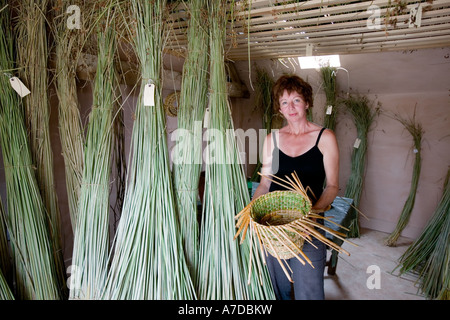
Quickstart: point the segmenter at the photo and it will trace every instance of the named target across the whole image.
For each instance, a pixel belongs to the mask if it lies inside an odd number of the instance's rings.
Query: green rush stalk
[[[7,218],[5,210],[3,205],[3,201],[0,198],[0,269],[3,273],[5,280],[11,285],[13,284],[12,265],[10,259],[11,254],[7,236],[6,220]]]
[[[400,268],[400,275],[412,271],[419,273],[419,288],[428,299],[439,299],[446,300],[450,299],[450,293],[449,289],[450,283],[450,276],[449,272],[450,266],[450,245],[449,241],[450,227],[450,185],[449,181],[450,175],[450,170],[448,170],[443,189],[443,193],[433,215],[418,238],[407,249],[400,258],[398,268]]]
[[[114,4],[116,0],[112,0],[99,10],[99,14],[103,16],[99,21],[97,36],[98,46],[97,68],[94,81],[93,104],[87,129],[86,144],[84,155],[84,170],[81,188],[74,239],[70,288],[70,299],[99,299],[106,281],[109,250],[109,199],[113,135],[114,128],[113,123],[114,112],[118,109],[116,105],[119,98],[118,91],[118,82],[114,64],[117,52],[114,25]]]
[[[273,292],[267,273],[255,274],[247,281],[248,268],[249,264],[248,248],[249,242],[245,242],[239,247],[239,241],[232,241],[236,230],[234,217],[249,201],[249,197],[244,173],[239,161],[239,155],[233,131],[233,126],[230,108],[228,102],[224,61],[224,47],[227,16],[227,1],[216,1],[208,4],[210,12],[210,97],[209,106],[210,112],[208,124],[208,139],[209,143],[204,153],[205,157],[205,188],[200,237],[199,270],[197,276],[197,282],[200,299],[264,299],[273,298]],[[252,263],[262,263],[258,255]]]
[[[342,102],[346,108],[352,115],[357,131],[357,137],[360,141],[359,146],[354,148],[351,157],[351,173],[347,183],[344,197],[353,199],[353,205],[357,208],[359,207],[360,199],[362,192],[365,172],[368,134],[371,126],[375,118],[379,112],[379,108],[373,109],[369,100],[366,96],[350,96],[342,101]],[[358,215],[355,211],[356,217],[352,220],[348,237],[360,237]]]
[[[0,300],[15,300],[14,296],[8,284],[8,283],[3,275],[1,268],[0,270]]]
[[[137,102],[131,142],[130,164],[122,214],[116,235],[114,252],[111,258],[111,266],[103,296],[104,299],[161,299],[165,300],[178,299],[195,299],[195,292],[183,251],[175,204],[167,145],[165,117],[161,94],[162,86],[161,76],[163,47],[167,31],[163,20],[166,10],[166,0],[149,1],[137,0],[122,4],[130,6],[132,20],[129,26],[134,43],[135,51],[140,63],[141,81],[140,92]],[[154,103],[144,103],[144,95],[147,91],[150,97],[154,97]],[[150,84],[154,84],[154,96],[144,88],[151,88]]]
[[[336,102],[336,68],[330,67],[323,67],[320,69],[323,82],[324,91],[326,96],[326,102],[324,120],[324,127],[325,127],[334,131],[336,124],[337,107]],[[327,114],[328,106],[332,106],[331,114]]]
[[[385,241],[386,246],[395,246],[397,241],[405,227],[406,227],[408,223],[414,206],[415,200],[421,169],[421,147],[423,132],[422,126],[413,119],[403,119],[397,116],[397,120],[402,123],[412,136],[413,138],[413,143],[414,147],[415,157],[412,174],[412,177],[409,195],[404,205],[396,226],[394,230]]]
[[[421,283],[420,288],[428,299],[445,300],[450,300],[450,271],[449,273],[450,265],[450,215],[447,214],[440,233],[437,239],[435,247],[431,253],[423,269],[420,274]]]
[[[199,231],[197,207],[197,202],[199,181],[202,164],[202,128],[201,124],[203,120],[208,101],[208,69],[209,65],[208,44],[209,37],[208,28],[207,0],[191,0],[189,3],[190,17],[188,31],[188,51],[183,67],[183,74],[178,112],[178,129],[176,157],[173,161],[174,186],[181,234],[186,259],[192,278],[195,284],[198,260],[199,240]]]
[[[17,62],[19,69],[19,75],[21,79],[32,93],[23,98],[25,109],[26,124],[28,132],[33,162],[36,167],[36,174],[39,187],[45,207],[48,213],[48,226],[53,245],[55,258],[61,286],[65,288],[65,276],[61,242],[60,221],[60,212],[55,187],[53,167],[53,154],[50,137],[50,106],[48,96],[48,71],[47,64],[48,54],[47,45],[46,16],[48,0],[19,0],[17,4],[16,32]]]
[[[9,8],[5,7],[6,1],[2,0],[0,6],[0,23],[2,30],[0,37],[0,71],[0,135],[5,174],[7,198],[7,217],[6,221],[13,254],[17,295],[18,299],[44,299],[54,300],[63,298],[58,269],[60,265],[55,262],[55,252],[46,220],[47,214],[43,200],[40,193],[31,154],[25,122],[22,101],[17,94],[11,87],[6,74],[13,72],[14,64],[14,45],[9,17]]]
[[[59,0],[54,0],[54,6],[61,9],[57,11],[58,16],[53,19],[54,23],[55,53],[55,86],[58,99],[58,118],[59,130],[62,152],[64,160],[67,196],[72,228],[73,232],[75,229],[83,170],[84,156],[84,136],[83,127],[80,114],[77,93],[76,74],[77,60],[82,48],[82,36],[84,33],[76,29],[69,29],[67,25],[68,14],[64,14],[69,5],[79,4],[79,1],[63,0],[61,8],[57,7]]]
[[[256,71],[255,96],[256,94],[255,103],[257,109],[263,110],[263,127],[268,135],[272,129],[280,129],[280,121],[281,115],[273,114],[272,95],[272,89],[274,82],[266,70],[262,68],[257,68]],[[260,171],[262,164],[258,158],[258,162],[250,180],[256,182],[260,181],[260,177],[258,173]]]

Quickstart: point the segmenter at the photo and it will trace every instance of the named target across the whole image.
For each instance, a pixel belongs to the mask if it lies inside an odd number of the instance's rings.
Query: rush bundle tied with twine
[[[250,237],[256,236],[259,244],[264,263],[266,253],[270,254],[277,259],[287,278],[292,282],[292,279],[288,271],[289,265],[284,261],[296,257],[303,265],[307,263],[315,268],[311,261],[302,250],[305,243],[310,243],[313,247],[317,247],[312,243],[313,237],[340,253],[351,254],[319,232],[323,230],[344,241],[348,242],[345,234],[326,227],[316,220],[323,219],[344,229],[349,230],[333,222],[329,217],[325,217],[315,212],[312,208],[312,204],[295,171],[291,177],[286,176],[286,180],[273,175],[265,176],[269,180],[286,188],[288,190],[269,192],[253,200],[235,217],[237,221],[236,226],[238,230],[234,238],[235,240],[241,234],[241,243],[243,242],[250,226]],[[249,264],[249,279],[251,274],[252,264],[250,259]],[[253,250],[252,245],[249,250]]]

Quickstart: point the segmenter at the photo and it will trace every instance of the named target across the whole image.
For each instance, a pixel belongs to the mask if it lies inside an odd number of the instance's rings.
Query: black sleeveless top
[[[313,205],[319,199],[322,194],[326,175],[323,160],[323,155],[318,147],[319,140],[325,128],[322,128],[313,147],[306,152],[296,157],[291,157],[282,152],[277,145],[275,133],[273,134],[274,142],[274,147],[272,155],[272,171],[274,175],[283,179],[287,176],[291,177],[291,173],[296,172],[305,190],[308,186],[313,190],[313,195],[308,189],[308,195]],[[272,182],[268,191],[285,190],[284,187]]]

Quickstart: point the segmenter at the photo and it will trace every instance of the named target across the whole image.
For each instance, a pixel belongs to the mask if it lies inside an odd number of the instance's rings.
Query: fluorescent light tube
[[[301,69],[318,69],[322,67],[340,67],[340,62],[339,55],[327,55],[323,56],[312,56],[298,57],[298,59]]]

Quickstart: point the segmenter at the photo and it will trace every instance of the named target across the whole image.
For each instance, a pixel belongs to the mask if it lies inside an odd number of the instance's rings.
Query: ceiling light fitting
[[[324,55],[322,56],[312,56],[298,57],[298,59],[301,69],[319,69],[323,67],[341,67],[339,55]]]

